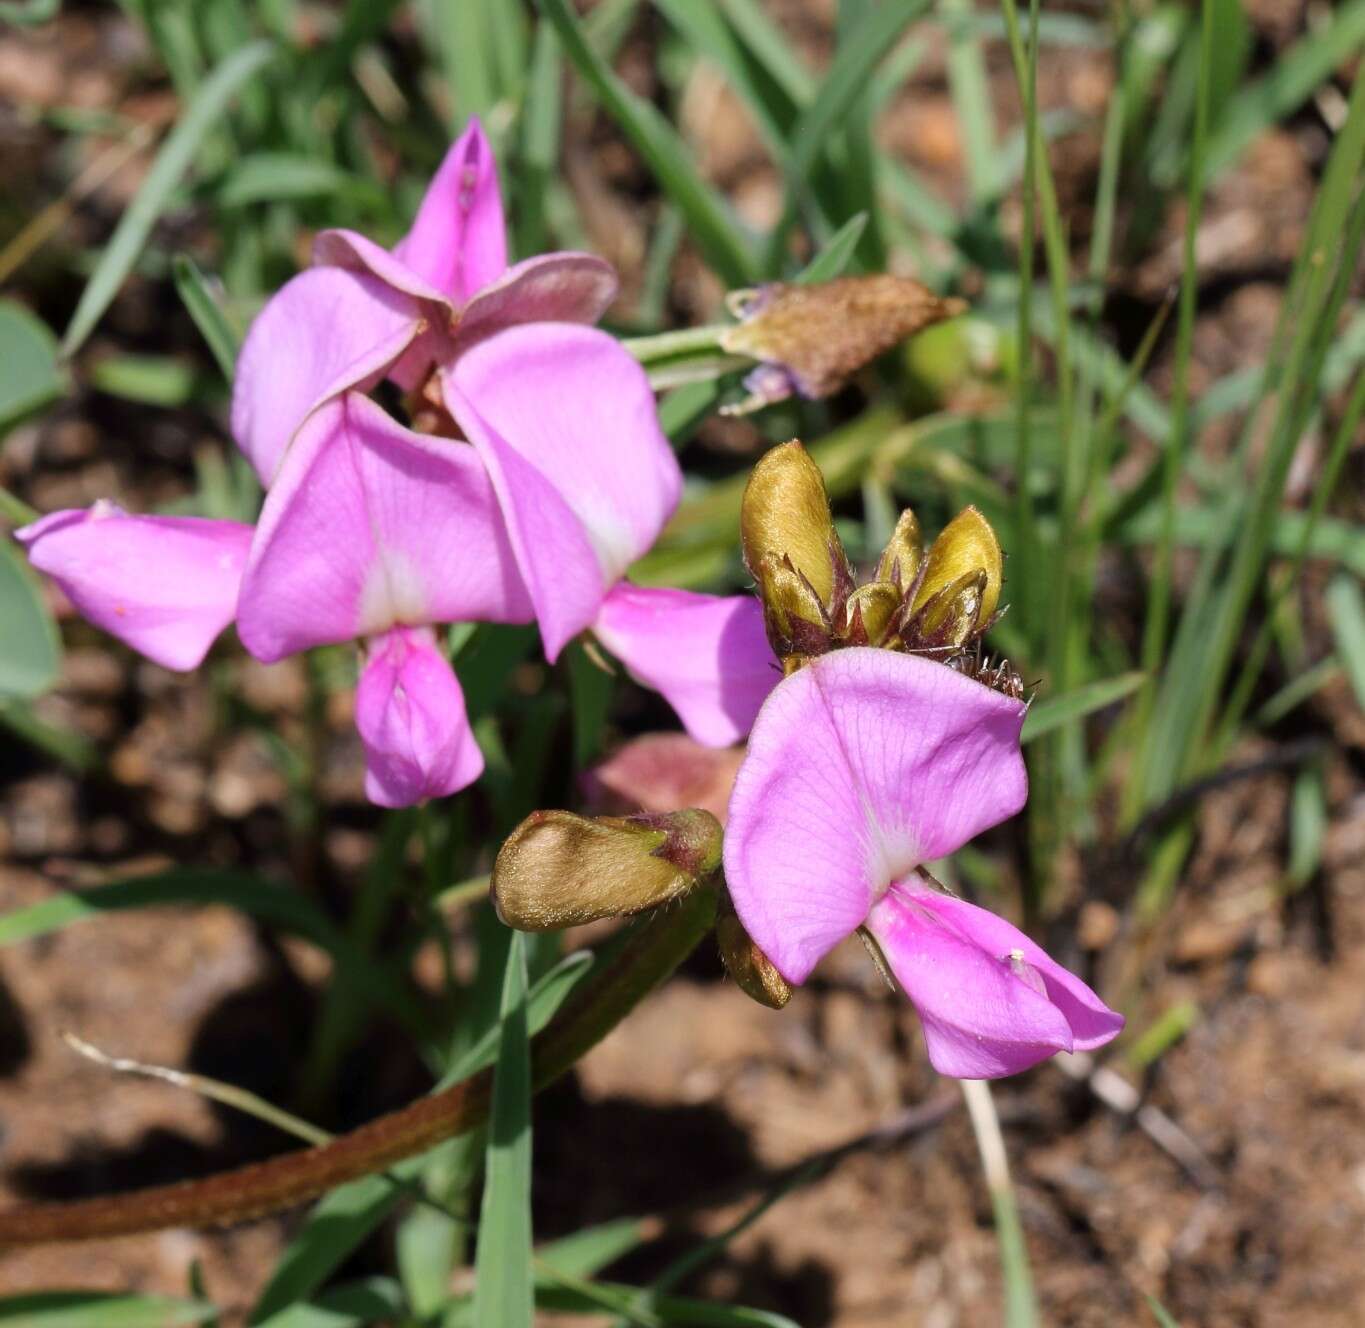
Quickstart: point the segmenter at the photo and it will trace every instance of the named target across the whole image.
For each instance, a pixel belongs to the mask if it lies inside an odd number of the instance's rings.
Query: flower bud
[[[722,892],[715,925],[715,932],[722,959],[727,972],[743,992],[758,1003],[773,1009],[782,1009],[789,1002],[793,989],[748,934],[735,911],[727,893]]]
[[[770,449],[754,467],[743,495],[740,522],[744,562],[756,579],[767,555],[789,559],[793,569],[807,580],[826,609],[832,610],[837,585],[851,586],[851,571],[835,530],[822,473],[797,439]]]
[[[985,624],[982,612],[986,581],[984,571],[967,574],[943,587],[911,615],[901,630],[902,641],[909,649],[954,652],[962,650]]]
[[[554,930],[603,918],[635,913],[682,896],[714,875],[720,865],[722,830],[712,814],[696,809],[664,814],[588,818],[565,811],[535,811],[515,829],[499,851],[492,874],[492,898],[499,917],[508,925],[523,931]]]
[[[832,647],[833,635],[829,617],[810,583],[793,566],[789,558],[768,554],[761,559],[755,572],[764,611],[764,624],[769,643],[778,659],[783,660],[793,655],[809,656],[822,654]]]
[[[966,310],[962,300],[939,298],[917,281],[884,273],[800,285],[773,284],[742,294],[742,300],[733,306],[744,321],[722,334],[720,344],[727,352],[749,356],[784,372],[786,383],[775,389],[770,373],[752,387],[763,405],[795,392],[811,400],[826,397],[840,389],[862,366],[921,329]]]
[[[842,634],[846,644],[853,646],[882,646],[893,633],[894,620],[902,601],[902,594],[898,587],[886,581],[875,581],[859,587],[849,598],[845,610],[845,628]]]
[[[902,513],[880,559],[877,571],[877,581],[893,584],[902,595],[913,586],[924,558],[923,544],[919,523],[912,510],[907,508]]]
[[[981,596],[979,620],[983,629],[994,613],[999,599],[1003,576],[1003,557],[999,542],[992,527],[977,508],[969,505],[945,527],[928,551],[923,579],[912,603],[912,610],[917,612],[936,594],[965,576],[979,571],[984,573],[985,583]]]

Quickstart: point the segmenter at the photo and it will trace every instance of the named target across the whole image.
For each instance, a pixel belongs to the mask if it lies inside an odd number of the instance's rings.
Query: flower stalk
[[[0,1212],[0,1247],[105,1238],[181,1226],[218,1226],[258,1218],[301,1203],[346,1182],[379,1171],[485,1123],[490,1109],[493,1071],[486,1068],[440,1092],[428,1096],[323,1145],[200,1179],[93,1199],[26,1205]],[[591,973],[532,1043],[533,1091],[539,1091],[561,1076],[675,970],[712,926],[715,909],[715,889],[702,887],[667,910],[653,914],[604,947]]]

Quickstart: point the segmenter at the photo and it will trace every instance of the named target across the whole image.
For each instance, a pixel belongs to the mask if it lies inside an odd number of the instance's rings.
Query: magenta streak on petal
[[[130,515],[111,503],[99,503],[88,511],[57,512],[16,532],[16,538],[26,545],[31,564],[54,579],[82,616],[160,665],[177,670],[191,670],[201,662],[215,638],[233,618],[252,533],[250,525],[198,518]]]
[[[716,748],[737,742],[748,733],[763,702],[782,677],[765,635],[761,605],[752,595],[721,597],[680,590],[637,587],[621,581],[608,593],[594,625],[595,634],[639,682],[660,692],[670,702],[694,740]]]
[[[789,982],[802,983],[821,957],[863,923],[875,899],[896,879],[923,862],[948,855],[981,831],[1016,813],[1026,800],[1027,782],[1018,742],[1025,707],[935,662],[882,650],[855,647],[823,656],[780,683],[759,712],[731,799],[724,865],[731,894],[746,929]]]
[[[356,721],[366,753],[365,795],[380,806],[401,807],[454,793],[479,778],[484,762],[468,725],[463,696],[457,679],[429,629],[394,628],[370,642],[356,695]]]
[[[352,393],[318,410],[301,432],[264,507],[241,595],[238,631],[249,652],[268,661],[315,645],[385,632],[390,626],[461,621],[525,622],[533,615],[486,471],[469,445],[419,435],[400,426],[368,399]]]

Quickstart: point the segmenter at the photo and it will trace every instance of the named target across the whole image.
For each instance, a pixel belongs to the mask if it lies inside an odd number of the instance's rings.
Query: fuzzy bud
[[[852,646],[882,646],[893,634],[894,620],[901,605],[902,594],[896,586],[888,582],[876,581],[864,585],[855,590],[849,598],[845,610],[846,626],[843,633],[845,643]]]
[[[823,476],[800,442],[795,440],[770,449],[756,464],[748,480],[741,505],[740,527],[744,561],[756,580],[766,558],[789,559],[792,567],[808,582],[825,608],[830,611],[838,585],[851,585],[851,571],[834,527]]]
[[[924,559],[923,543],[919,523],[912,510],[907,508],[902,513],[880,559],[876,575],[878,581],[893,585],[903,594],[913,586]]]
[[[499,851],[492,874],[492,898],[499,917],[508,925],[523,931],[555,930],[604,918],[632,914],[682,896],[714,875],[720,866],[722,833],[718,820],[708,812],[695,809],[664,814],[588,818],[565,811],[535,811],[514,830]]]
[[[901,639],[908,649],[942,651],[952,653],[962,650],[984,626],[985,617],[982,611],[986,588],[986,577],[983,571],[967,574],[944,586],[913,612],[901,630]]]
[[[945,527],[928,551],[923,578],[911,606],[916,613],[946,587],[973,573],[983,572],[985,581],[981,594],[979,621],[982,628],[988,624],[998,604],[1003,578],[1003,554],[993,528],[977,508],[969,505]]]
[[[728,974],[745,994],[760,1004],[773,1009],[782,1009],[790,1000],[793,989],[747,933],[727,895],[723,892],[717,913],[715,932],[723,963]]]
[[[759,562],[755,574],[764,611],[765,630],[774,653],[780,661],[794,655],[809,656],[821,654],[831,648],[833,638],[829,617],[809,581],[794,568],[790,558],[767,554]]]

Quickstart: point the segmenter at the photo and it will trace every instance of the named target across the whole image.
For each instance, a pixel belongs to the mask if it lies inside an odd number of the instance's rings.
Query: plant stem
[[[1038,1321],[1026,1247],[1009,1170],[1006,1150],[989,1084],[986,1080],[961,1080],[961,1086],[981,1158],[986,1182],[991,1196],[1005,1287],[1005,1313],[1003,1321],[1008,1328],[1034,1328]]]
[[[202,1179],[93,1199],[22,1206],[0,1212],[0,1247],[100,1238],[180,1226],[222,1225],[260,1217],[300,1203],[345,1182],[378,1171],[484,1123],[490,1108],[492,1072],[489,1068],[325,1144]],[[562,1075],[675,969],[708,931],[714,919],[716,889],[704,886],[668,910],[654,913],[605,949],[594,970],[532,1044],[533,1089],[537,1092]]]

